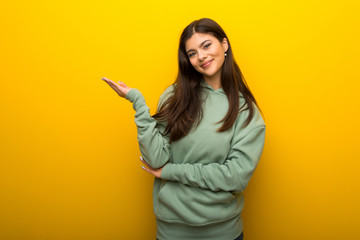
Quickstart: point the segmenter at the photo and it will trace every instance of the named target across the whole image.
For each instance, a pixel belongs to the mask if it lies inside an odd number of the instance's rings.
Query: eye
[[[205,45],[204,46],[205,49],[209,47],[211,44],[212,43],[209,43]]]
[[[188,54],[189,59],[190,58],[195,55],[195,52],[190,52],[192,53]]]

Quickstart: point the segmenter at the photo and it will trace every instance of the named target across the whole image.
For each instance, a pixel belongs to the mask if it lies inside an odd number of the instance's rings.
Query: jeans
[[[236,240],[243,240],[243,231],[240,236],[235,239]]]
[[[234,240],[243,240],[243,231],[240,236],[239,236]],[[158,240],[157,238],[156,240]]]

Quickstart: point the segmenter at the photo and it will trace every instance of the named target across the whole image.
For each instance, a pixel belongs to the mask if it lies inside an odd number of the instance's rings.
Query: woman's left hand
[[[161,178],[161,174],[162,170],[165,165],[163,167],[156,169],[153,168],[145,162],[141,156],[140,155],[140,159],[146,166],[147,167],[142,166],[142,167],[144,170],[158,178]]]

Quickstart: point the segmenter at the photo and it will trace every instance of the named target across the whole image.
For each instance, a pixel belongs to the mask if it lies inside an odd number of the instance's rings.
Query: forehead
[[[218,39],[213,36],[213,35],[205,33],[195,33],[186,41],[185,46],[186,51],[189,49],[195,49],[199,47],[199,45],[204,41],[209,40],[213,41]]]

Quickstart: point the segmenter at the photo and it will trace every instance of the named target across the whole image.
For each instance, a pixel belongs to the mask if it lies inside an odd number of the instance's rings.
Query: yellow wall
[[[360,239],[359,128],[359,79],[360,5],[357,0],[297,1],[202,1],[184,0],[172,3],[168,1],[76,1],[72,0],[52,1],[4,1],[0,2],[1,38],[0,43],[0,239],[49,240],[80,239],[155,239],[156,228],[152,209],[151,194],[153,177],[141,169],[134,120],[134,112],[130,103],[120,98],[99,78],[104,77],[122,81],[141,90],[154,114],[159,95],[174,80],[177,70],[177,47],[181,30],[193,20],[206,16],[215,19],[226,31],[235,52],[235,57],[263,111],[267,125],[266,143],[262,159],[245,192],[244,233],[248,240],[343,239]]]

